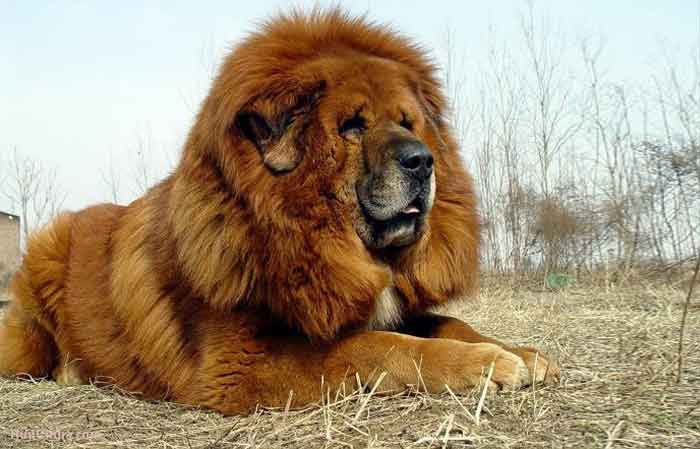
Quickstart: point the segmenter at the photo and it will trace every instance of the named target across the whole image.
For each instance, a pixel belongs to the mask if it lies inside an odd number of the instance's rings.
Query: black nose
[[[433,167],[433,157],[430,151],[425,145],[420,142],[412,141],[400,143],[397,148],[397,159],[401,168],[404,172],[413,176],[421,180],[425,180],[431,176]]]

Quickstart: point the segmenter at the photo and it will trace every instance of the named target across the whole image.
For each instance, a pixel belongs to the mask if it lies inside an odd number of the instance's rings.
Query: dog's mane
[[[352,18],[337,10],[281,15],[267,22],[236,47],[224,63],[187,139],[181,163],[162,189],[157,216],[166,221],[151,238],[174,242],[168,253],[172,254],[174,270],[209,307],[224,311],[247,306],[262,307],[313,339],[327,340],[368,320],[382,291],[393,284],[402,295],[407,311],[418,311],[470,292],[476,285],[478,261],[478,224],[470,178],[462,167],[457,149],[443,116],[446,108],[435,66],[420,47],[395,32],[361,18]],[[427,234],[412,248],[391,262],[379,262],[365,247],[349,223],[350,209],[332,198],[310,194],[309,181],[299,169],[285,176],[275,176],[260,163],[260,155],[230,134],[237,113],[261,97],[286,102],[285,92],[301,88],[305,82],[318,82],[316,74],[303,72],[304,64],[323,54],[350,51],[395,61],[409,67],[435,130],[428,146],[444,148],[443,155],[436,159],[437,192]]]

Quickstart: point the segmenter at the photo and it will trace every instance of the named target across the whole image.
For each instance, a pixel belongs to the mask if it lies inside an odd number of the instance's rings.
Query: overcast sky
[[[62,187],[67,194],[66,207],[75,209],[110,198],[100,174],[108,166],[111,152],[115,167],[128,179],[137,143],[150,139],[155,174],[160,176],[172,165],[208,85],[212,68],[229,48],[255,27],[256,22],[293,5],[310,5],[315,2],[290,2],[266,0],[162,2],[122,1],[0,1],[0,160],[7,159],[13,148],[57,168]],[[543,0],[536,2],[572,40],[591,34],[602,36],[606,44],[605,61],[618,78],[632,80],[647,76],[659,53],[660,42],[680,52],[689,51],[698,40],[698,0]],[[444,59],[447,28],[451,29],[457,52],[468,59],[486,47],[490,27],[502,38],[518,40],[518,13],[527,6],[522,0],[460,1],[385,1],[336,1],[355,13],[367,12],[372,19],[390,24],[432,49],[439,61]],[[134,184],[123,182],[122,200],[131,200],[134,195]],[[0,198],[0,209],[10,208],[7,202]]]

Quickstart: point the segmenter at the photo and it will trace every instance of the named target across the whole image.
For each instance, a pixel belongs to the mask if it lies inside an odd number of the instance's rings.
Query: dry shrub
[[[534,230],[537,234],[541,235],[545,242],[552,244],[561,244],[566,240],[575,236],[582,227],[579,219],[559,198],[546,198],[538,202],[536,209],[536,218]]]

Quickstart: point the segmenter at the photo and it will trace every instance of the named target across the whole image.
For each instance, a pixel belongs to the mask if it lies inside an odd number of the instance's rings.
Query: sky
[[[225,53],[266,17],[294,6],[326,5],[330,2],[256,0],[252,1],[78,1],[0,1],[0,164],[5,164],[14,149],[57,170],[60,187],[66,195],[64,207],[74,210],[109,199],[109,190],[102,176],[111,164],[122,180],[120,200],[128,203],[138,191],[131,181],[138,143],[148,143],[152,181],[162,178],[174,164],[199,104],[205,96],[214,69]],[[595,34],[605,41],[605,62],[619,79],[632,80],[646,76],[656,63],[660,45],[683,52],[699,41],[698,0],[541,0],[534,3],[571,40]],[[332,2],[359,15],[365,13],[373,20],[388,24],[431,49],[439,62],[444,62],[448,29],[457,53],[466,60],[483,52],[494,33],[506,41],[520,39],[517,15],[528,7],[523,0],[459,1],[344,0]],[[0,209],[10,209],[9,202],[0,197]]]

